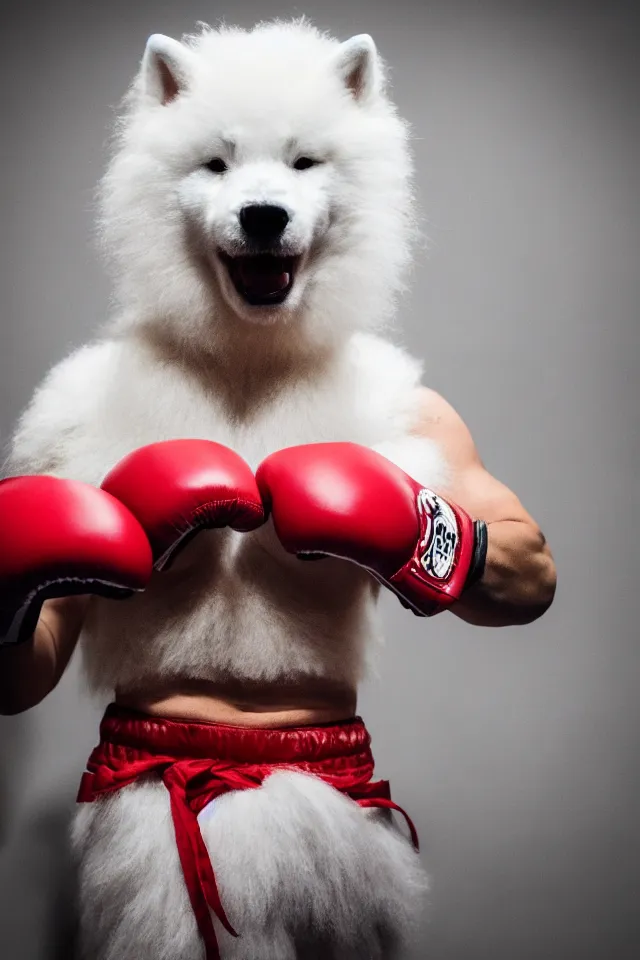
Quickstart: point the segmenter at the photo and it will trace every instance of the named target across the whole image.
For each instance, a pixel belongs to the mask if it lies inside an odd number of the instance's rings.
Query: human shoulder
[[[411,431],[413,435],[430,439],[438,443],[445,453],[448,461],[452,467],[476,465],[481,466],[481,460],[470,430],[457,410],[440,394],[434,390],[425,386],[419,386],[414,392],[414,419]]]

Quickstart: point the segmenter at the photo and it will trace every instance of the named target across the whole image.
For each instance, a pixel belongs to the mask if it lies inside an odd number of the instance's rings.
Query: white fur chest
[[[98,484],[114,463],[131,450],[154,441],[176,437],[210,438],[237,450],[254,469],[267,454],[290,445],[322,441],[350,440],[378,449],[421,482],[435,486],[443,480],[444,465],[436,448],[427,441],[408,437],[420,369],[404,352],[372,336],[356,335],[323,374],[280,390],[243,418],[233,417],[220,394],[185,370],[160,359],[134,341],[105,342],[79,351],[52,372],[24,417],[15,438],[12,472],[51,472]],[[356,683],[363,673],[367,640],[377,637],[373,579],[352,564],[332,559],[308,565],[283,552],[270,523],[254,534],[240,535],[227,531],[203,532],[190,544],[169,571],[155,575],[147,592],[126,602],[95,600],[91,607],[84,644],[85,662],[93,688],[124,688],[161,677],[182,676],[213,679],[224,673],[254,679],[321,675]]]

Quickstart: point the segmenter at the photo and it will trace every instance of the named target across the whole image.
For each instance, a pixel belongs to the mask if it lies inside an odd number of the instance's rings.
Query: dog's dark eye
[[[320,161],[316,159],[306,156],[302,156],[295,161],[293,165],[294,169],[302,171],[318,165],[319,165]]]
[[[228,169],[227,165],[223,159],[218,157],[215,157],[208,161],[206,168],[213,173],[219,174],[224,173]]]

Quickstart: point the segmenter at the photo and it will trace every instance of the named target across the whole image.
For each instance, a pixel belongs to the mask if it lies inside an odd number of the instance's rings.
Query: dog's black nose
[[[239,217],[242,228],[250,239],[263,243],[272,242],[280,238],[290,219],[286,210],[279,206],[267,204],[252,204],[244,206],[241,210]]]

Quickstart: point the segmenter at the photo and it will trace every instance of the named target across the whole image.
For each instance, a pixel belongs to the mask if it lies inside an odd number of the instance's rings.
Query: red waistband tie
[[[205,950],[206,960],[221,960],[210,909],[231,935],[238,936],[227,916],[221,901],[213,869],[197,818],[202,809],[214,799],[230,791],[258,788],[274,770],[288,769],[314,774],[365,808],[376,807],[398,811],[407,822],[414,846],[418,849],[418,838],[414,825],[406,812],[391,800],[389,781],[371,781],[373,763],[366,729],[359,718],[340,725],[272,730],[160,720],[117,708],[111,705],[101,725],[101,741],[91,754],[78,792],[78,802],[91,802],[149,775],[159,775],[168,790],[177,847],[186,887]],[[232,755],[215,759],[197,754],[213,748],[214,747]],[[180,756],[186,749],[196,753],[196,759]],[[247,762],[244,757],[254,752],[258,762]]]

